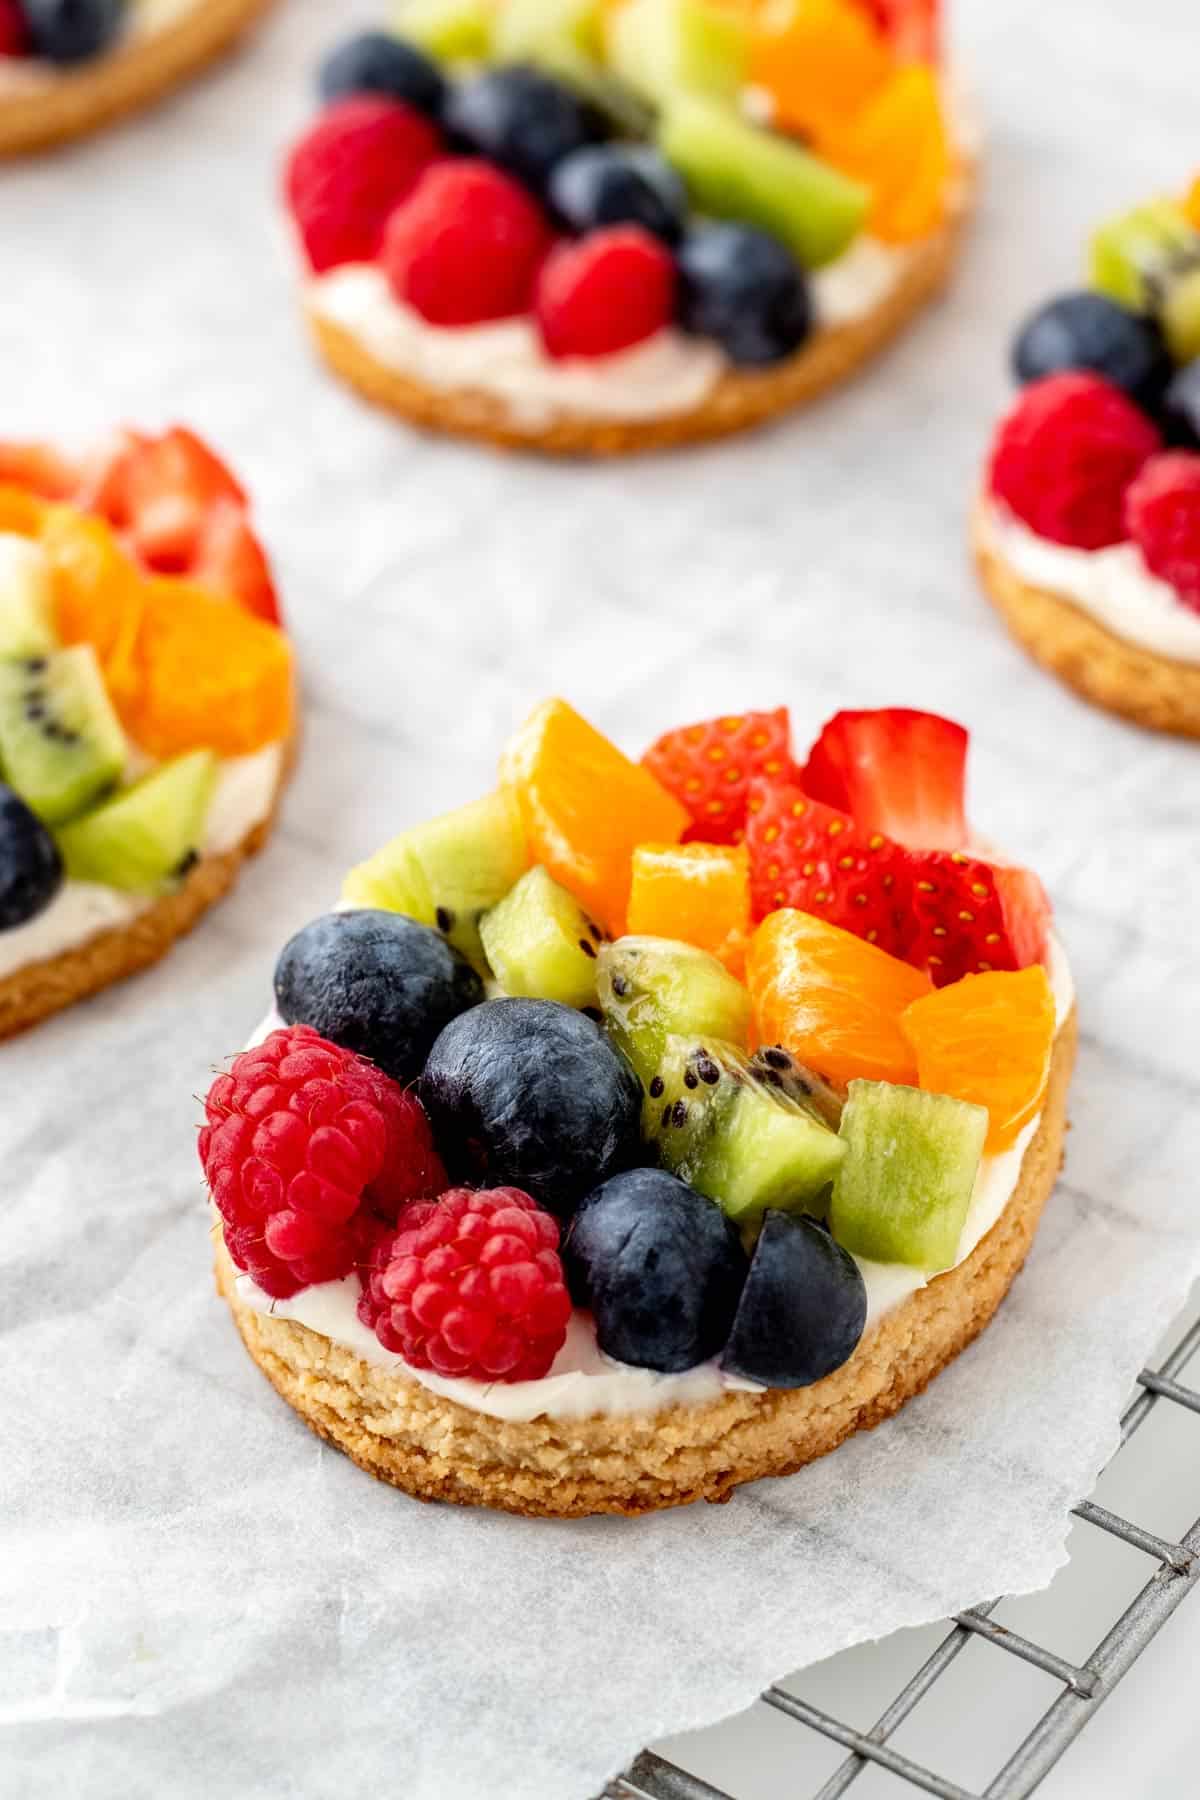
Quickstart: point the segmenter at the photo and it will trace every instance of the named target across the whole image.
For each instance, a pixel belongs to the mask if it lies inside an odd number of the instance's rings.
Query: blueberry
[[[1034,313],[1021,329],[1013,344],[1012,363],[1017,380],[1028,383],[1061,370],[1089,370],[1107,378],[1143,405],[1156,404],[1171,374],[1172,363],[1157,323],[1149,317],[1131,312],[1100,293],[1081,291],[1059,296]]]
[[[721,1365],[729,1373],[776,1388],[796,1388],[810,1386],[844,1365],[862,1337],[868,1312],[864,1279],[855,1261],[818,1222],[801,1214],[767,1212]]]
[[[43,911],[55,897],[63,882],[63,865],[59,851],[49,831],[26,804],[7,786],[0,784],[0,932],[23,925]]]
[[[507,998],[490,1001],[448,1025],[432,1048],[420,1085],[420,1095],[430,1115],[444,1160],[455,1178],[490,1186],[510,1184],[522,1189],[560,1216],[568,1216],[581,1197],[616,1170],[626,1166],[639,1154],[641,1090],[637,1077],[592,1021],[567,1006],[543,1000]]]
[[[483,983],[465,958],[437,932],[400,914],[370,909],[329,914],[310,923],[286,944],[275,970],[276,1005],[286,1024],[306,1023],[334,1043],[368,1057],[396,1080],[407,1083],[416,1078],[434,1041],[447,1023],[483,1000]]]
[[[754,367],[774,364],[791,355],[809,336],[814,322],[808,276],[783,243],[765,233],[739,224],[719,223],[699,227],[688,236],[679,251],[680,319],[686,330],[715,339],[735,364]]]
[[[600,1349],[618,1361],[663,1372],[682,1372],[715,1356],[726,1342],[747,1274],[747,1259],[736,1228],[716,1204],[664,1170],[634,1169],[610,1179],[584,1199],[567,1233],[563,1254],[573,1298],[593,1312]]]
[[[446,82],[437,65],[418,48],[382,31],[364,33],[344,42],[326,58],[319,75],[320,98],[328,103],[352,94],[367,93],[391,97],[435,118],[440,116],[446,93]]]
[[[88,59],[103,51],[113,42],[123,22],[126,11],[125,0],[24,0],[24,11],[35,53],[56,62],[69,63]]]
[[[1161,421],[1165,435],[1170,443],[1192,449],[1200,449],[1200,358],[1177,370],[1167,386],[1161,408]]]
[[[680,176],[654,148],[623,145],[596,145],[573,152],[557,165],[550,178],[548,196],[553,207],[568,228],[580,234],[622,223],[636,223],[670,245],[678,242],[683,232],[688,209],[687,190]]]
[[[537,191],[544,191],[554,167],[574,151],[603,139],[607,129],[602,116],[567,87],[532,68],[518,65],[485,71],[449,91],[443,114],[448,131],[464,146],[499,165]]]

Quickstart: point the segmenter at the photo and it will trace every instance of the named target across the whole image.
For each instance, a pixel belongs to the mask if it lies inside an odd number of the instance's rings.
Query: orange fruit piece
[[[137,566],[121,547],[111,529],[101,521],[65,506],[45,507],[39,536],[51,566],[58,633],[66,645],[88,643],[95,649],[112,701],[123,718],[141,680],[134,658],[144,603],[144,580]]]
[[[834,165],[872,189],[872,203],[867,229],[887,243],[904,244],[930,235],[944,220],[953,160],[935,72],[924,64],[911,64],[897,70],[883,88],[851,122],[835,129],[821,145],[822,152]]]
[[[289,736],[294,718],[294,680],[291,650],[284,633],[201,587],[180,578],[147,578],[144,587],[144,607],[136,647],[137,693],[121,715],[136,743],[150,755],[165,759],[197,748],[210,748],[227,758],[249,754]]]
[[[634,850],[627,926],[629,933],[676,939],[701,947],[717,957],[736,975],[741,977],[750,927],[749,859],[746,847],[695,842],[686,844],[646,844]]]
[[[0,482],[0,531],[27,537],[36,537],[39,533],[47,504],[22,487]]]
[[[969,975],[914,1002],[905,1012],[900,1024],[915,1053],[920,1087],[987,1107],[991,1121],[987,1142],[989,1150],[1005,1149],[1038,1113],[1046,1091],[1056,1027],[1055,1001],[1045,969],[1039,965],[1016,972],[994,972]]]
[[[1191,223],[1200,231],[1200,174],[1193,181],[1184,202],[1184,209]]]
[[[780,909],[767,916],[750,941],[746,962],[746,976],[753,1004],[759,1044],[781,1045],[838,1087],[860,1078],[915,1086],[917,1058],[899,1022],[906,1009],[933,990],[927,975],[850,933],[815,916],[792,909]]]
[[[550,699],[539,706],[511,740],[501,760],[501,782],[515,791],[532,860],[540,863],[615,937],[625,932],[634,848],[646,841],[676,843],[689,823],[688,813],[647,770],[632,761],[561,699]]]
[[[884,85],[894,69],[894,57],[881,33],[862,11],[847,0],[792,0],[791,5],[765,8],[753,27],[749,65],[750,86],[767,93],[773,104],[772,123],[782,130],[800,133],[813,139],[820,150],[824,139],[837,133]]]

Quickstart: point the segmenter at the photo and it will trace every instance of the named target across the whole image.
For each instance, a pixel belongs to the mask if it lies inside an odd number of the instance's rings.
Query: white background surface
[[[14,1524],[0,1548],[0,1790],[5,1794],[322,1796],[340,1785],[449,1796],[449,1776],[414,1753],[426,1692],[403,1672],[405,1614],[384,1604],[388,1534],[408,1531],[407,1507],[307,1441],[273,1401],[207,1293],[189,1097],[260,1016],[279,943],[330,898],[342,868],[404,822],[480,791],[510,725],[544,692],[560,690],[635,749],[666,722],[743,704],[792,702],[802,736],[839,705],[905,702],[957,714],[975,728],[973,812],[982,829],[1036,864],[1050,883],[1086,994],[1073,1166],[1012,1308],[954,1378],[964,1383],[1021,1347],[1021,1307],[1039,1295],[1046,1362],[1062,1347],[1053,1304],[1071,1305],[1082,1234],[1103,1253],[1088,1275],[1098,1317],[1144,1249],[1123,1209],[1149,1195],[1177,1245],[1175,1299],[1195,1251],[1194,1073],[1200,1048],[1192,891],[1200,752],[1142,736],[1066,697],[1008,645],[975,592],[961,549],[965,498],[1005,382],[1008,328],[1031,302],[1074,277],[1087,222],[1183,178],[1196,163],[1197,24],[1191,0],[1098,8],[1089,0],[977,0],[962,7],[959,37],[990,127],[989,185],[954,297],[862,382],[776,434],[683,458],[598,469],[545,468],[415,439],[364,411],[312,369],[299,336],[286,243],[270,208],[278,148],[301,118],[316,47],[374,7],[291,0],[245,59],[163,112],[68,155],[0,173],[2,429],[85,439],[117,420],[189,419],[229,454],[253,490],[283,581],[308,687],[306,753],[279,839],[232,900],[158,972],[0,1052],[0,1181],[14,1226],[0,1250],[0,1517]],[[1200,1628],[1186,1610],[1048,1791],[1098,1800],[1159,1800],[1189,1793],[1195,1747],[1189,1684]],[[899,1746],[934,1761],[949,1729],[958,1779],[983,1782],[1042,1692],[1002,1699],[992,1651],[976,1645],[957,1667],[956,1717],[913,1726]],[[746,1800],[804,1799],[799,1727],[760,1716],[675,1752]],[[839,1660],[797,1690],[863,1723],[927,1646],[925,1634]],[[1199,1486],[1195,1431],[1170,1442],[1164,1427],[1139,1490],[1106,1500],[1168,1533],[1189,1524]],[[1096,1577],[1011,1619],[1079,1655],[1111,1614]],[[271,1538],[273,1582],[296,1576],[299,1596],[282,1633],[238,1543],[283,1481],[288,1504]],[[1132,1353],[1098,1345],[1074,1378],[1097,1452]],[[310,1534],[317,1522],[378,1559],[378,1590],[323,1583]],[[974,1528],[997,1553],[1026,1526],[1027,1492],[1007,1470]],[[334,1697],[311,1740],[287,1703],[308,1691]],[[802,1591],[781,1594],[780,1642],[795,1642]],[[559,1765],[520,1790],[573,1800]],[[1163,1270],[1138,1301],[1151,1312],[1173,1285]],[[507,1670],[469,1696],[485,1718]],[[580,1630],[566,1589],[544,1613]],[[840,1469],[873,1468],[884,1434]],[[902,1792],[873,1772],[858,1792]],[[1161,1706],[1151,1730],[1134,1701]]]

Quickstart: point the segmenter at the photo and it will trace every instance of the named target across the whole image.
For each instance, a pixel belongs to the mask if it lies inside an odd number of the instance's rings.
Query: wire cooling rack
[[[943,1800],[1022,1800],[1033,1794],[1184,1599],[1200,1582],[1200,1518],[1174,1543],[1088,1500],[1075,1509],[1075,1515],[1089,1526],[1140,1551],[1157,1565],[1150,1578],[1086,1659],[1077,1664],[992,1620],[1000,1599],[957,1614],[941,1642],[865,1733],[779,1687],[768,1688],[761,1699],[776,1711],[847,1750],[846,1759],[808,1800],[839,1800],[872,1764],[891,1773],[902,1787]],[[1061,1685],[1060,1692],[992,1780],[982,1790],[970,1790],[896,1751],[888,1741],[966,1648],[975,1639],[1038,1668]],[[1200,1415],[1200,1392],[1177,1379],[1200,1348],[1199,1317],[1158,1367],[1142,1371],[1135,1395],[1122,1417],[1119,1457],[1131,1455],[1129,1444],[1153,1410],[1164,1401]],[[715,1787],[649,1750],[606,1790],[604,1800],[737,1800],[737,1795]]]

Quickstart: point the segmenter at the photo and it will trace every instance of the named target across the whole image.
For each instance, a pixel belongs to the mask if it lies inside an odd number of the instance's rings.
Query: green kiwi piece
[[[523,874],[528,862],[518,806],[512,794],[504,789],[405,831],[346,877],[341,899],[356,905],[399,912],[438,929],[482,972],[488,971],[480,933],[480,919],[500,902]]]
[[[648,936],[626,936],[602,947],[598,960],[598,996],[607,1031],[646,1085],[659,1070],[668,1036],[711,1037],[745,1047],[752,1019],[749,992],[712,955],[690,944]]]
[[[603,0],[505,0],[495,14],[490,43],[490,59],[500,62],[538,61],[539,52],[566,44],[589,59],[599,61],[603,48]]]
[[[935,1272],[954,1266],[990,1123],[986,1109],[957,1099],[908,1087],[864,1080],[852,1080],[840,1129],[847,1152],[835,1179],[828,1220],[836,1240],[855,1255],[879,1262],[896,1262]]]
[[[28,539],[16,534],[0,532],[0,659],[26,659],[44,656],[57,647],[57,637],[54,626],[53,597],[48,563],[40,547]]]
[[[750,123],[728,105],[692,94],[678,94],[669,99],[659,125],[659,148],[685,179],[696,210],[753,225],[779,238],[805,267],[816,268],[836,259],[864,228],[869,202],[869,191],[790,140]]]
[[[397,35],[415,44],[437,59],[449,61],[482,61],[488,56],[492,39],[493,9],[488,0],[402,0],[394,9],[392,27]]]
[[[655,1143],[661,1164],[717,1203],[743,1230],[755,1230],[765,1210],[805,1211],[822,1217],[829,1188],[847,1151],[844,1143],[811,1102],[799,1100],[767,1080],[738,1047],[715,1039],[667,1038],[661,1065],[650,1081],[643,1107],[643,1136]]]
[[[711,0],[626,0],[608,25],[608,58],[612,70],[645,98],[662,105],[679,92],[694,92],[732,101],[744,83],[748,65],[750,36],[747,20]]]
[[[63,827],[56,835],[70,877],[133,892],[156,892],[183,878],[202,851],[204,827],[217,776],[217,758],[208,750],[185,754],[163,765],[84,816]]]
[[[1118,303],[1136,312],[1150,313],[1161,321],[1173,357],[1185,362],[1200,349],[1200,234],[1179,205],[1165,199],[1141,205],[1103,223],[1093,235],[1090,248],[1090,278],[1093,286]]]
[[[114,786],[124,770],[128,753],[123,731],[110,701],[96,656],[90,646],[78,646],[31,657],[0,661],[0,768],[6,781],[47,824],[59,825],[80,814]]]
[[[603,933],[581,908],[573,896],[552,879],[544,868],[537,866],[525,872],[510,891],[479,923],[483,952],[494,976],[507,995],[552,1000],[581,1010],[596,1004],[598,947],[603,943]]]

